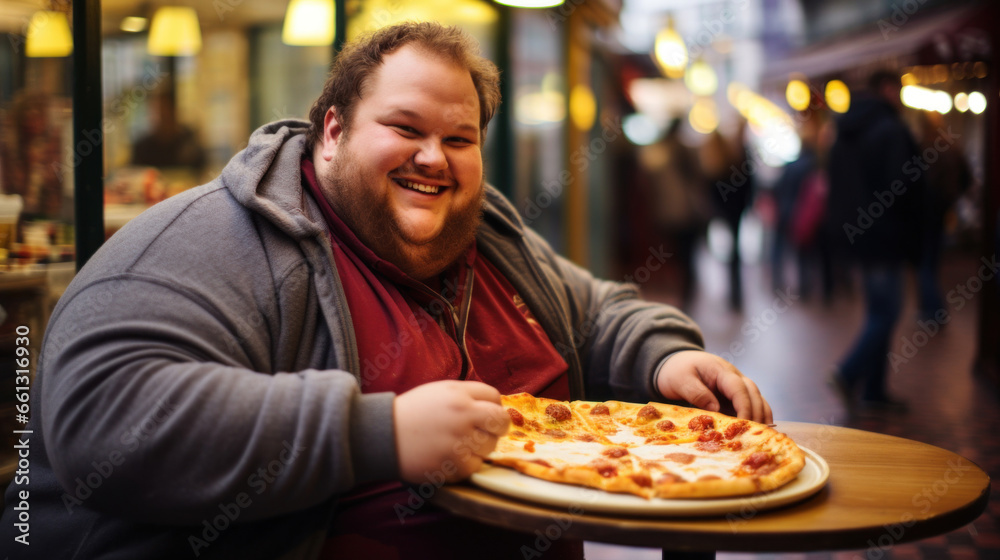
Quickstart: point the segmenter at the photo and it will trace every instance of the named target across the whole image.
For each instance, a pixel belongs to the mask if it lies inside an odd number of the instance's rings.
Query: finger
[[[721,406],[714,394],[699,377],[693,376],[677,389],[678,396],[682,399],[690,404],[694,407],[714,412],[720,411]]]
[[[487,401],[500,404],[501,400],[501,393],[495,388],[482,382],[472,381],[461,381],[459,386],[470,396],[474,399],[482,401]]]
[[[719,391],[731,402],[737,417],[745,419],[753,419],[759,416],[754,411],[754,404],[744,376],[731,371],[724,371],[720,374]]]
[[[772,410],[768,402],[764,399],[764,406],[765,412],[764,419],[762,423],[770,424],[774,424],[773,414]]]
[[[449,482],[458,482],[467,478],[472,474],[480,470],[484,462],[482,458],[476,455],[471,455],[468,459],[460,462],[457,466],[457,471],[454,476],[449,479]]]
[[[746,377],[742,377],[748,392],[748,395],[750,400],[752,413],[750,419],[759,422],[763,422],[765,415],[764,408],[765,402],[756,384],[750,379]]]
[[[496,447],[499,438],[494,434],[478,429],[470,436],[469,447],[474,455],[484,458],[490,454]]]
[[[497,404],[485,401],[475,401],[472,406],[471,413],[471,417],[472,425],[477,429],[496,436],[502,436],[508,431],[510,423],[510,418],[503,407]]]

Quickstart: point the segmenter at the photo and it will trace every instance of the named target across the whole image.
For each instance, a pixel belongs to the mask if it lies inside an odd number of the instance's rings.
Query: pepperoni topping
[[[523,415],[518,411],[512,408],[508,408],[507,412],[510,417],[512,424],[519,427],[523,427],[525,424],[525,420]]]
[[[563,438],[567,437],[567,433],[562,430],[556,429],[547,429],[544,433],[549,436],[556,438]]]
[[[546,414],[557,422],[563,422],[572,418],[572,414],[569,408],[561,404],[550,404],[546,409]]]
[[[743,449],[743,445],[741,441],[732,441],[726,444],[726,448],[732,451],[739,451]]]
[[[685,465],[690,464],[694,461],[695,457],[693,454],[677,452],[665,455],[665,459]]]
[[[652,481],[651,477],[647,474],[643,473],[637,473],[629,476],[638,486],[647,488],[652,486]]]
[[[617,476],[618,472],[617,466],[609,461],[600,459],[598,459],[591,463],[600,476],[607,478]]]
[[[602,404],[598,404],[588,413],[591,415],[610,415],[609,409],[606,405]]]
[[[708,415],[701,415],[693,418],[689,421],[688,428],[694,431],[703,431],[715,428],[715,421],[713,417]]]
[[[704,442],[700,442],[694,445],[696,448],[702,451],[712,453],[720,451],[722,447],[721,443],[718,441],[708,441]]]
[[[772,454],[765,452],[755,452],[742,461],[742,466],[751,472],[759,470],[762,467],[770,462],[773,458]]]
[[[672,421],[668,420],[664,420],[656,424],[656,429],[663,431],[670,431],[674,429],[676,425]]]
[[[749,423],[745,420],[740,420],[726,427],[725,434],[725,438],[730,440],[738,436],[743,433],[749,429]]]
[[[612,458],[620,458],[624,456],[629,454],[628,450],[622,447],[611,447],[602,451],[602,455]]]
[[[530,453],[534,452],[535,450],[535,442],[533,441],[529,441],[524,444],[524,450]]]
[[[676,440],[678,437],[672,434],[666,435],[658,435],[647,437],[644,443],[648,444],[659,445],[668,444]]]
[[[721,442],[723,437],[721,433],[714,430],[704,432],[698,436],[698,442]]]
[[[576,435],[574,439],[578,441],[585,442],[594,442],[598,440],[593,434],[586,433]]]
[[[641,407],[637,413],[637,419],[643,422],[648,422],[662,418],[662,413],[657,408],[650,404]]]

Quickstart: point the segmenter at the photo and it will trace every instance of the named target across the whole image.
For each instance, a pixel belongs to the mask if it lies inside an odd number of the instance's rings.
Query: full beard
[[[363,243],[379,257],[393,264],[412,278],[423,281],[438,275],[453,264],[469,250],[482,219],[482,212],[485,201],[485,187],[479,184],[480,193],[466,204],[450,211],[440,234],[427,242],[415,243],[408,241],[392,208],[389,190],[371,189],[371,185],[388,179],[384,177],[366,177],[354,162],[354,158],[345,154],[332,162],[328,172],[318,178],[321,190],[327,197],[333,209]]]

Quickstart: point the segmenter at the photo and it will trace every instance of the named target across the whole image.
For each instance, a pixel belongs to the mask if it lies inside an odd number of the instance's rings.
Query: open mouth
[[[394,182],[404,188],[425,194],[434,195],[438,194],[442,190],[442,186],[433,185],[429,185],[401,179],[393,179]]]

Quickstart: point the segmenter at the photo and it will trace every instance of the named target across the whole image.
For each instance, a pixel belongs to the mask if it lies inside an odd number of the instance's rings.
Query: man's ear
[[[325,114],[322,139],[322,147],[319,153],[323,159],[329,161],[334,157],[336,150],[343,138],[344,131],[340,121],[340,118],[334,107],[330,107]]]

